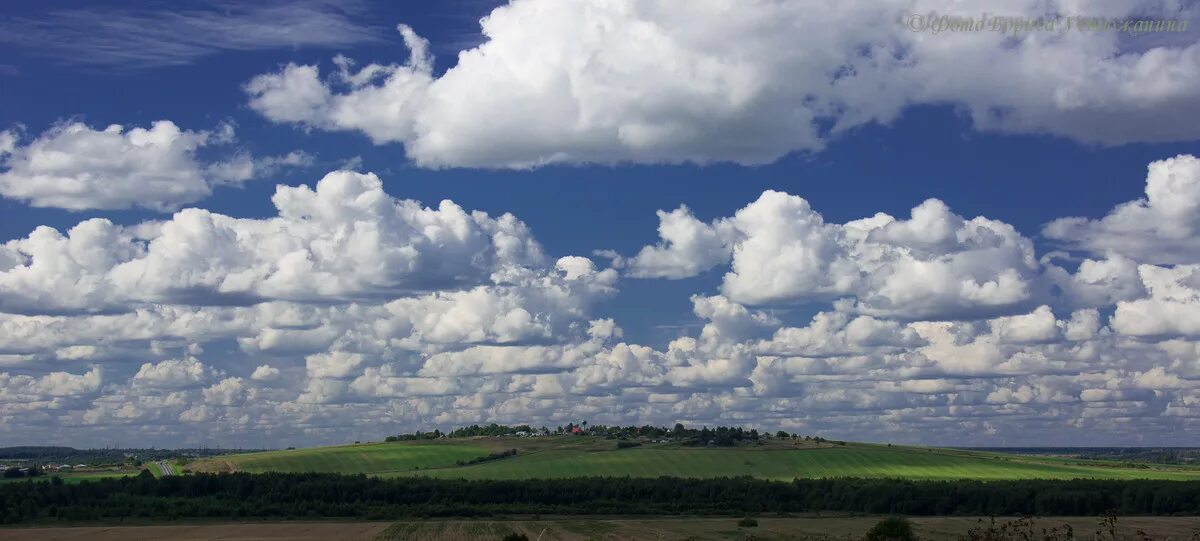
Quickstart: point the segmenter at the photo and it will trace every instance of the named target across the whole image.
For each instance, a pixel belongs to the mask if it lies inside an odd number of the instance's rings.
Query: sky
[[[399,432],[476,423],[737,425],[855,440],[942,445],[1194,445],[1200,419],[1200,109],[1200,6],[1178,1],[1015,2],[1004,9],[974,1],[700,2],[518,0],[461,2],[142,3],[12,2],[0,10],[0,445],[279,447],[377,439]]]

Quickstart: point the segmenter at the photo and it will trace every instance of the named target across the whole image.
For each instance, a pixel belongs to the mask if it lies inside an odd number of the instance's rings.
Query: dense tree
[[[1063,481],[913,481],[878,479],[798,479],[791,482],[773,482],[748,478],[684,479],[585,478],[549,480],[477,481],[418,478],[381,479],[364,476],[307,473],[287,474],[201,474],[156,478],[145,471],[138,476],[70,484],[30,480],[0,483],[0,523],[40,520],[80,521],[134,517],[162,519],[197,518],[277,518],[334,517],[376,519],[431,516],[482,516],[500,514],[744,514],[825,511],[910,515],[1099,515],[1112,508],[1122,514],[1169,515],[1200,515],[1200,482],[1083,480]]]
[[[917,537],[914,532],[910,521],[903,517],[889,517],[875,524],[867,533],[865,537],[865,541],[916,541]]]
[[[443,437],[453,438],[514,436],[519,435],[525,436],[558,434],[599,436],[611,439],[632,439],[637,438],[660,439],[669,439],[688,445],[699,446],[703,445],[730,446],[759,440],[760,434],[757,429],[746,429],[739,427],[723,427],[696,429],[689,429],[679,422],[672,428],[647,425],[639,426],[591,425],[585,420],[578,423],[568,423],[552,432],[544,426],[539,430],[526,425],[507,426],[494,423],[485,426],[473,425],[457,428],[443,434],[438,430],[388,436],[384,440],[388,442],[428,439]]]

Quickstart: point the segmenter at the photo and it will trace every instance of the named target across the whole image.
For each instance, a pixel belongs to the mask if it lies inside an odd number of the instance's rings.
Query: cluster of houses
[[[83,468],[87,468],[88,464],[77,464],[73,466],[68,464],[62,464],[58,465],[46,464],[41,467],[42,471],[49,470],[54,470],[58,471],[67,470],[71,470]],[[16,468],[23,474],[28,472],[29,468],[28,466],[0,464],[0,472],[12,468]]]

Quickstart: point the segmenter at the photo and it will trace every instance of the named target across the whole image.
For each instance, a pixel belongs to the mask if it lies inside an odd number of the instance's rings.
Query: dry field
[[[387,522],[327,522],[252,523],[234,524],[188,524],[129,526],[112,526],[5,528],[0,529],[0,540],[65,541],[144,541],[170,540],[197,541],[233,540],[242,541],[268,541],[299,540],[303,541],[348,540],[372,540],[392,524]]]
[[[145,541],[153,540],[222,541],[324,540],[329,539],[363,541],[423,540],[465,541],[498,540],[509,532],[524,532],[531,540],[633,540],[717,540],[766,539],[789,540],[822,538],[853,539],[863,535],[880,517],[805,517],[801,518],[758,518],[759,527],[739,529],[734,518],[551,518],[539,520],[444,520],[381,522],[307,522],[76,527],[16,528],[0,529],[0,540],[61,541]],[[1134,539],[1139,529],[1156,539],[1189,540],[1200,526],[1200,517],[1134,517],[1120,519],[1119,530],[1121,539]],[[977,524],[978,519],[963,517],[926,517],[912,519],[920,538],[935,541],[957,539]],[[1079,539],[1091,539],[1097,529],[1098,519],[1089,517],[1038,518],[1035,530],[1070,524]]]

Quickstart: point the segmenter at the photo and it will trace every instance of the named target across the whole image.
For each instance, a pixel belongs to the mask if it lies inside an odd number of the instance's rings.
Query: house
[[[582,429],[578,426],[573,426],[571,430],[572,435],[573,434],[581,434],[583,433]]]

